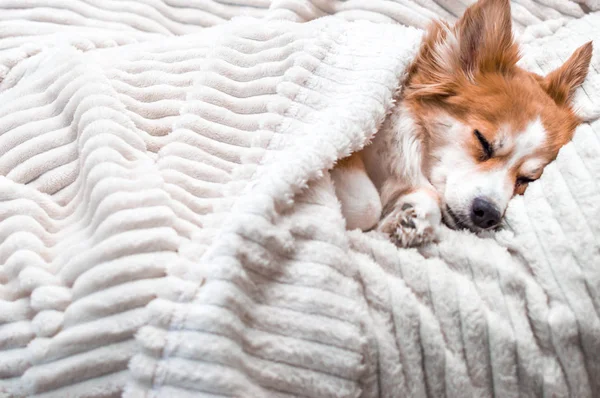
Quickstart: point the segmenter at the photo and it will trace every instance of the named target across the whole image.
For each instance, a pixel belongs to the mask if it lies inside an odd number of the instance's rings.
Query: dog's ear
[[[453,27],[443,22],[435,21],[428,29],[412,71],[416,75],[412,83],[412,89],[407,93],[407,97],[449,97],[455,94],[457,87],[463,79],[471,80],[477,72],[506,72],[515,66],[519,58],[519,50],[513,39],[509,0],[480,0],[466,10],[464,14]]]
[[[504,72],[515,66],[519,58],[519,50],[513,39],[510,4],[509,0],[481,0],[467,9],[455,26],[455,33],[457,37],[459,47],[457,56],[460,67],[468,76],[472,76],[475,71],[488,72],[498,71]]]
[[[547,75],[542,81],[542,86],[549,95],[553,98],[557,105],[562,106],[570,103],[576,88],[582,84],[587,75],[593,51],[593,46],[592,42],[588,42],[577,49],[565,63],[561,66]]]

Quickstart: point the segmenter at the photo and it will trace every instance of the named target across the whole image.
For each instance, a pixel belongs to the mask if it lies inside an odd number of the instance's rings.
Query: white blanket
[[[51,33],[30,38],[5,33],[0,54],[3,78],[0,93],[0,396],[120,396],[123,390],[130,397],[403,396],[413,397],[520,396],[595,397],[600,395],[600,186],[600,86],[598,57],[593,58],[590,76],[576,96],[580,111],[588,121],[527,193],[511,202],[505,231],[486,237],[446,230],[440,244],[417,250],[399,250],[383,239],[356,231],[347,232],[326,170],[338,159],[365,145],[383,120],[419,42],[420,31],[396,25],[350,22],[332,16],[303,24],[275,20],[289,2],[274,2],[264,19],[243,19],[173,39],[144,26],[138,19],[152,4],[164,14],[182,2],[103,2],[117,8],[124,4],[134,7],[114,27],[76,28],[81,36],[50,26]],[[565,22],[551,22],[526,29],[524,66],[543,74],[560,64],[578,45],[600,37],[600,13]],[[7,29],[25,28],[36,8],[23,7]],[[82,2],[76,12],[85,15],[88,2]],[[186,10],[176,13],[181,18],[197,15]]]

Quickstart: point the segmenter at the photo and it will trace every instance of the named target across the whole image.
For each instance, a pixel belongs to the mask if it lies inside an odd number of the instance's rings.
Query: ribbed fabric
[[[35,36],[37,42],[54,42],[57,38],[61,40],[73,40],[73,44],[87,48],[91,46],[107,47],[138,41],[155,40],[157,35],[179,35],[197,32],[205,28],[223,23],[237,16],[267,17],[271,19],[287,19],[304,22],[326,15],[334,15],[346,20],[369,20],[375,22],[395,22],[422,28],[432,18],[441,17],[451,21],[459,17],[473,0],[229,0],[225,1],[213,0],[190,1],[186,0],[2,0],[0,4],[0,20],[3,28],[0,37],[0,49],[13,48],[32,41]],[[593,10],[598,10],[597,0],[512,0],[513,18],[516,28],[520,29],[547,20],[580,18],[585,12],[578,3],[584,3]],[[69,38],[68,33],[77,35],[79,39]]]
[[[0,35],[0,81],[10,68],[25,57],[38,53],[42,49],[62,43],[70,45],[83,51],[156,40],[168,36],[197,33],[208,27],[218,25],[240,16],[263,17],[268,20],[286,20],[304,22],[328,15],[333,15],[347,21],[366,20],[379,23],[398,23],[423,29],[432,18],[442,18],[454,22],[474,0],[229,0],[225,1],[213,0],[190,1],[186,0],[1,0],[0,5],[0,21],[2,28]],[[533,28],[536,37],[547,33],[549,27],[537,27],[543,22],[547,22],[550,28],[563,25],[565,21],[582,17],[587,10],[600,10],[600,0],[511,0],[514,29],[519,35],[525,33],[526,39],[531,36],[526,28]]]
[[[0,99],[0,397],[219,397],[377,397],[553,396],[596,397],[600,394],[600,276],[598,248],[600,205],[599,62],[594,56],[589,77],[577,94],[577,106],[587,122],[524,197],[514,199],[507,213],[507,230],[486,237],[446,230],[440,244],[417,250],[400,250],[377,235],[346,231],[327,170],[338,159],[365,145],[393,107],[393,97],[419,43],[420,31],[398,25],[343,21],[353,15],[392,16],[387,10],[408,4],[387,1],[383,9],[373,2],[313,2],[305,15],[300,3],[273,2],[270,6],[242,8],[266,19],[243,18],[189,35],[196,9],[185,1],[43,2],[61,9],[60,19],[52,22],[46,37],[32,17],[38,2],[0,2],[16,9],[2,37]],[[551,21],[526,29],[523,66],[544,74],[564,61],[577,46],[600,36],[600,13],[569,22]],[[298,24],[326,6],[341,15],[345,6],[374,10]],[[236,14],[236,5],[206,1],[202,5]],[[447,5],[420,0],[422,8],[436,14]],[[22,37],[30,25],[35,37]],[[276,21],[284,13],[293,21]],[[428,12],[408,7],[418,15]]]

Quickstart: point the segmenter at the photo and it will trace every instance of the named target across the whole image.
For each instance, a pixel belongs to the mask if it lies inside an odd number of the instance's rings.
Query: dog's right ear
[[[457,65],[469,78],[478,72],[505,72],[514,67],[519,59],[519,50],[513,39],[510,4],[509,0],[481,0],[468,8],[456,24],[454,30],[458,43],[458,47],[454,55]]]
[[[593,50],[592,42],[588,42],[577,49],[565,63],[561,66],[547,75],[542,81],[542,86],[545,90],[554,100],[556,104],[560,106],[567,105],[571,102],[574,93],[577,87],[581,85],[587,76]]]

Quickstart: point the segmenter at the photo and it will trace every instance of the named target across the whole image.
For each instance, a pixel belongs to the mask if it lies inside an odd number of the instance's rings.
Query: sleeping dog
[[[409,69],[402,93],[393,111],[369,146],[338,163],[331,173],[348,229],[376,230],[386,233],[400,246],[414,246],[435,240],[441,222],[455,229],[466,229],[477,232],[498,227],[511,197],[525,191],[529,183],[539,178],[545,166],[557,156],[559,149],[571,139],[577,125],[581,122],[572,109],[573,93],[586,77],[592,53],[592,42],[583,45],[559,68],[544,77],[524,70],[516,65],[519,58],[519,47],[513,40],[509,0],[481,0],[469,8],[454,26],[437,20],[427,30],[417,56]]]

